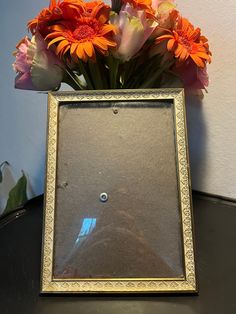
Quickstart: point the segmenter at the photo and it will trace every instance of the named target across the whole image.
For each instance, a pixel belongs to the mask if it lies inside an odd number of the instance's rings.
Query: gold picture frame
[[[122,90],[63,92],[54,92],[48,94],[48,129],[47,162],[44,215],[44,223],[42,253],[42,264],[41,293],[169,293],[174,292],[195,293],[197,289],[195,272],[191,191],[189,168],[184,96],[184,91],[180,89],[149,89],[147,90]],[[100,107],[112,110],[114,116],[128,104],[132,111],[148,103],[152,109],[164,103],[168,103],[168,108],[162,105],[166,112],[172,112],[174,130],[167,134],[173,134],[174,145],[175,155],[176,176],[178,200],[178,226],[174,229],[179,230],[179,240],[182,245],[176,245],[175,235],[170,235],[170,239],[173,239],[172,247],[176,246],[176,255],[181,261],[181,275],[176,276],[177,271],[168,277],[159,275],[150,277],[140,276],[122,277],[123,269],[120,275],[100,276],[94,269],[95,276],[89,275],[89,277],[77,275],[75,279],[63,271],[59,276],[60,270],[56,271],[57,260],[64,254],[56,252],[63,249],[63,240],[69,233],[68,231],[57,239],[57,235],[68,221],[60,217],[62,212],[70,211],[70,206],[65,208],[64,198],[66,194],[60,195],[61,191],[67,186],[66,182],[62,183],[57,181],[63,171],[63,164],[71,165],[69,159],[67,163],[61,156],[66,149],[66,141],[70,138],[74,137],[72,145],[77,142],[76,135],[63,135],[64,131],[59,128],[64,118],[64,112],[60,117],[60,110],[70,107],[77,111],[70,110],[71,114],[68,123],[73,130],[73,121],[85,121],[81,119],[89,119],[90,112],[83,118],[83,114],[88,111],[81,111],[85,107],[94,110],[99,113]],[[172,227],[168,225],[168,214],[167,221],[164,227],[166,231],[164,237],[172,232]],[[150,124],[150,137],[155,136],[155,122]],[[79,134],[85,134],[90,133],[81,126]],[[78,212],[80,208],[79,201],[73,200],[74,204],[78,204]],[[94,125],[87,124],[89,130],[93,130]],[[81,150],[87,148],[80,143]],[[152,113],[146,117],[152,120]],[[165,201],[167,195],[163,190]],[[172,263],[178,259],[174,256]],[[74,173],[69,169],[66,173]],[[135,249],[132,241],[131,249]],[[75,157],[73,162],[79,162]],[[72,212],[70,219],[74,220]],[[166,142],[165,138],[159,141]],[[69,198],[77,197],[74,191],[74,196]],[[159,245],[165,247],[166,243]],[[86,265],[89,260],[87,256]],[[171,123],[172,119],[167,118]],[[84,180],[81,185],[85,185]],[[124,251],[122,253],[125,259]],[[146,110],[145,114],[150,111]]]

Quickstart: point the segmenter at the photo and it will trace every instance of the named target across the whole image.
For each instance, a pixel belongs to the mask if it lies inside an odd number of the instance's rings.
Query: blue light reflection
[[[76,241],[75,244],[78,245],[91,233],[96,226],[96,218],[84,218],[82,222],[82,225]]]

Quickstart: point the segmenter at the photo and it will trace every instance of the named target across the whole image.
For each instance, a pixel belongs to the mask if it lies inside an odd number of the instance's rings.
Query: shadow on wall
[[[186,101],[187,121],[188,135],[189,141],[190,163],[190,167],[192,184],[192,188],[199,191],[201,190],[204,184],[204,178],[202,169],[204,169],[204,165],[207,157],[206,154],[206,150],[207,132],[206,125],[203,113],[203,96],[189,95],[191,94],[186,93]]]

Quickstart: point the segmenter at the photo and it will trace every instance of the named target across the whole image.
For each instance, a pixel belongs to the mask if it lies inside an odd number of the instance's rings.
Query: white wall
[[[236,38],[235,34],[236,24],[236,0],[226,1],[220,0],[216,1],[194,0],[185,1],[179,0],[178,7],[184,16],[190,19],[192,23],[202,28],[205,35],[209,38],[213,55],[213,63],[209,66],[210,86],[201,104],[199,100],[193,99],[188,99],[188,118],[191,162],[192,182],[193,188],[202,191],[229,197],[236,198],[236,59]],[[48,0],[37,0],[33,1],[27,0],[15,1],[11,0],[6,3],[0,2],[1,50],[0,66],[1,70],[0,81],[0,161],[7,160],[14,166],[16,177],[22,168],[28,175],[31,186],[35,194],[43,193],[46,129],[46,95],[28,91],[14,90],[14,72],[10,69],[14,59],[11,54],[16,44],[26,33],[26,22],[37,14],[41,8],[48,5]]]
[[[192,174],[193,188],[202,191],[233,198],[236,198],[236,38],[235,34],[236,24],[236,0],[230,0],[227,1],[221,0],[206,1],[202,0],[190,0],[188,1],[178,0],[178,7],[182,14],[190,19],[193,24],[202,28],[204,34],[208,37],[213,55],[213,62],[209,67],[210,85],[201,105],[196,101],[191,104],[191,98],[188,102],[188,118]]]

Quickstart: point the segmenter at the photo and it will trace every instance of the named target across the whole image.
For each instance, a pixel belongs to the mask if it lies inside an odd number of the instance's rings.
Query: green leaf
[[[27,192],[26,194],[27,186],[27,179],[24,173],[23,174],[16,184],[9,193],[9,195],[6,207],[4,213],[4,214],[8,213],[12,210],[24,204],[27,200]]]

